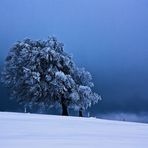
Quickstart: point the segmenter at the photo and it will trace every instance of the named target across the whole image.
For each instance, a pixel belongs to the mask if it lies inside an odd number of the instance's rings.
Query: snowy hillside
[[[44,115],[29,114],[15,113],[10,113],[0,112],[0,148],[84,148],[142,148],[148,148],[148,124],[126,122],[112,121],[103,120],[92,118],[65,117],[60,116]]]

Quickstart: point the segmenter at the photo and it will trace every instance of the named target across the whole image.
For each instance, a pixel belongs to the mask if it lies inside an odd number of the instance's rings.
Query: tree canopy
[[[91,74],[83,68],[79,68],[74,62],[72,58],[69,54],[64,51],[64,45],[57,41],[56,37],[51,37],[46,40],[40,40],[34,41],[30,39],[26,39],[22,41],[18,41],[10,50],[9,55],[7,56],[5,65],[3,73],[2,82],[10,88],[12,92],[12,97],[17,99],[18,102],[24,104],[39,104],[41,103],[50,107],[57,105],[61,105],[63,109],[66,108],[73,108],[76,110],[81,110],[79,109],[85,110],[93,104],[97,103],[101,98],[98,94],[93,92],[92,89],[93,86]]]

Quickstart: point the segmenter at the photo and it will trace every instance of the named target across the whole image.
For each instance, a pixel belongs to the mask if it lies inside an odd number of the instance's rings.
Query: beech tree
[[[69,54],[64,51],[64,45],[57,41],[56,37],[51,37],[46,40],[40,40],[34,41],[30,39],[26,39],[22,41],[18,41],[11,49],[7,57],[2,75],[2,81],[6,86],[10,88],[12,97],[17,99],[16,100],[20,103],[25,105],[30,104],[43,104],[50,107],[57,105],[60,105],[62,108],[62,115],[68,115],[68,108],[74,108],[75,110],[79,110],[79,115],[82,116],[82,111],[86,109],[97,102],[102,98],[97,94],[91,91],[93,86],[91,74],[83,68],[78,68]]]

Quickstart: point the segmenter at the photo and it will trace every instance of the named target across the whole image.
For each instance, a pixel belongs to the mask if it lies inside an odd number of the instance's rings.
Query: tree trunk
[[[27,113],[27,107],[24,107],[24,113]]]
[[[79,111],[79,117],[83,117],[83,113],[81,108]]]
[[[67,106],[62,102],[62,116],[68,116]]]

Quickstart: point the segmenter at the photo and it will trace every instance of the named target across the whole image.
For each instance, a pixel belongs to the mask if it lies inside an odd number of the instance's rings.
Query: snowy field
[[[92,118],[67,117],[47,115],[43,115],[29,114],[0,112],[0,148],[148,148],[148,124],[139,123],[135,123],[116,121],[111,121]]]

